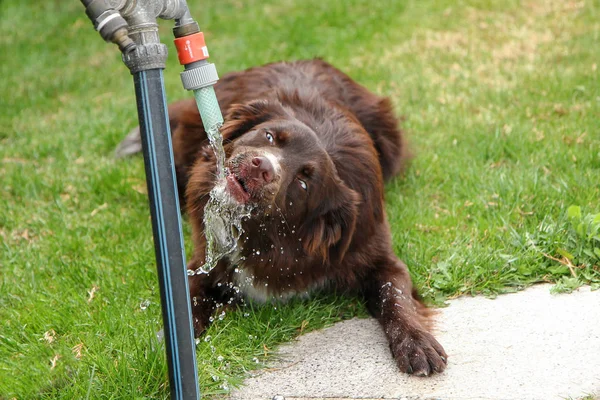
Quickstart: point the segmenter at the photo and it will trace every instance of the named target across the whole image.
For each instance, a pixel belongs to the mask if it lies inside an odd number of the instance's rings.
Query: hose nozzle
[[[128,36],[128,31],[126,27],[123,27],[114,32],[112,36],[112,42],[118,45],[119,48],[122,53],[126,54],[134,50],[135,50],[136,46],[135,42]]]

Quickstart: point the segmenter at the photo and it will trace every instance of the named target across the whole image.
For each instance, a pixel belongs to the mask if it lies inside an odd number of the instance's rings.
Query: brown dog
[[[444,371],[447,357],[442,347],[428,331],[428,311],[419,300],[406,267],[393,253],[390,232],[383,204],[383,182],[399,173],[406,160],[406,149],[389,99],[376,96],[324,61],[311,60],[289,63],[277,63],[225,75],[214,87],[227,123],[222,127],[227,159],[226,189],[236,202],[254,205],[251,217],[242,223],[244,231],[236,253],[222,259],[208,275],[195,275],[189,278],[196,335],[204,331],[217,307],[230,299],[251,298],[262,301],[307,293],[318,286],[353,290],[365,297],[370,313],[379,320],[389,340],[391,351],[401,371],[421,375]],[[206,240],[204,235],[203,216],[209,193],[216,183],[214,155],[209,147],[194,99],[176,102],[169,107],[178,184],[193,228],[194,254],[188,268],[195,270],[205,263]]]

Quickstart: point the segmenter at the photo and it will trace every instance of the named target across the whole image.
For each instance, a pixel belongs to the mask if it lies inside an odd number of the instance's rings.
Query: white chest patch
[[[259,284],[255,285],[254,280],[254,276],[250,275],[245,269],[239,267],[237,272],[233,274],[233,280],[235,285],[239,288],[241,293],[246,297],[255,301],[262,303],[266,302],[271,296],[269,291],[268,285],[263,284]]]
[[[305,298],[309,296],[311,292],[322,288],[326,286],[327,282],[326,280],[315,282],[312,284],[305,290],[299,292],[293,289],[275,288],[268,286],[268,284],[255,282],[255,277],[241,266],[235,269],[238,271],[233,274],[233,284],[240,289],[240,293],[246,298],[261,303],[267,302],[268,300],[285,301],[297,296]]]

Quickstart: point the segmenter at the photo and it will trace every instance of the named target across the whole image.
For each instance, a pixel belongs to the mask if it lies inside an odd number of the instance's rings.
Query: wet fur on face
[[[214,88],[227,121],[222,128],[227,160],[226,189],[240,205],[253,205],[252,215],[243,223],[244,231],[236,253],[221,260],[209,274],[189,277],[195,333],[200,336],[219,305],[251,297],[262,301],[306,294],[318,286],[351,292],[363,296],[372,315],[379,320],[389,340],[392,353],[401,371],[421,375],[442,372],[446,365],[447,355],[429,331],[429,313],[414,290],[407,267],[393,254],[390,231],[384,210],[383,183],[401,172],[408,158],[403,136],[389,100],[375,95],[332,66],[321,60],[309,60],[290,63],[277,63],[225,75]],[[216,184],[214,155],[208,144],[195,103],[191,98],[169,106],[177,176],[181,196],[193,230],[194,253],[188,267],[195,270],[204,263],[206,246],[203,222],[203,215],[209,192]]]

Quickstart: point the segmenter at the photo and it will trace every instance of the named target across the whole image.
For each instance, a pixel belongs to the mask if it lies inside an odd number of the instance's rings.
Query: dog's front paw
[[[193,328],[194,330],[194,337],[198,338],[205,332],[208,327],[210,323],[210,317],[214,310],[214,305],[212,299],[206,298],[201,298],[193,297],[191,303]]]
[[[197,318],[193,316],[193,324],[194,336],[195,338],[199,338],[206,330],[207,326],[201,321]]]
[[[443,348],[431,334],[422,330],[414,331],[399,335],[390,345],[391,350],[399,368],[403,372],[420,376],[428,376],[434,372],[439,373],[443,372],[446,367],[447,360],[447,356]]]

